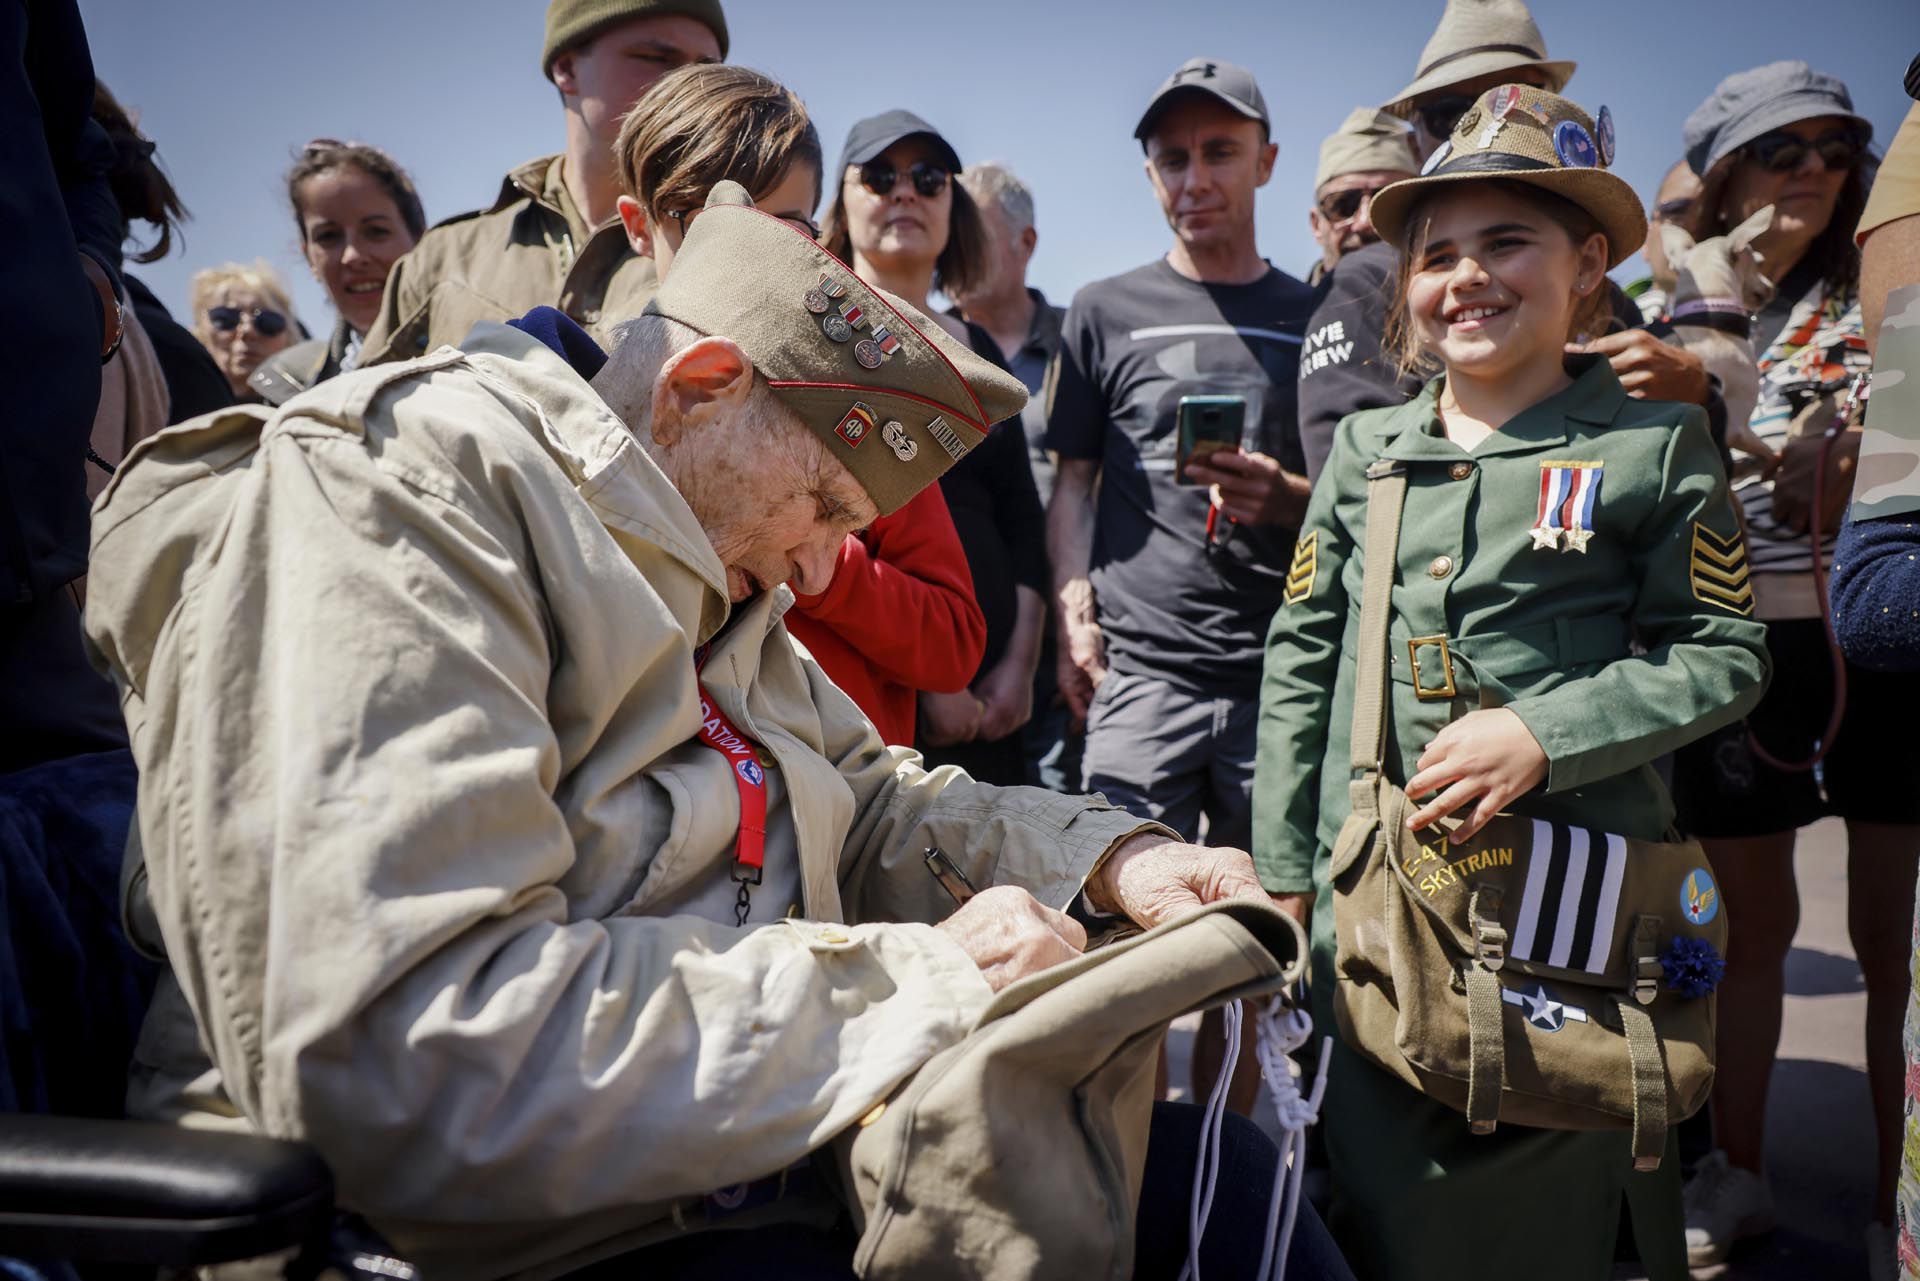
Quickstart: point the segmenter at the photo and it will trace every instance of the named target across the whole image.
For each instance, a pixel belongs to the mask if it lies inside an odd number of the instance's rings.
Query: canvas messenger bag
[[[1259,900],[1227,900],[1013,983],[997,994],[967,1037],[929,1060],[886,1101],[833,1143],[840,1181],[861,1236],[854,1260],[856,1274],[874,1281],[1023,1281],[1061,1276],[1086,1281],[1126,1281],[1133,1275],[1135,1211],[1143,1182],[1158,1049],[1171,1020],[1192,1011],[1279,992],[1297,979],[1305,961],[1305,938],[1294,920]]]
[[[1370,466],[1364,585],[1351,744],[1351,811],[1338,836],[1331,860],[1336,936],[1334,1008],[1344,1037],[1356,1050],[1422,1092],[1464,1112],[1475,1133],[1490,1133],[1500,1121],[1561,1130],[1630,1128],[1636,1169],[1657,1169],[1669,1125],[1694,1113],[1707,1097],[1713,1074],[1714,996],[1728,922],[1703,851],[1696,842],[1649,841],[1502,813],[1464,845],[1447,842],[1460,820],[1449,818],[1416,833],[1405,826],[1413,807],[1404,789],[1384,777],[1390,609],[1407,475],[1402,464],[1383,459]]]

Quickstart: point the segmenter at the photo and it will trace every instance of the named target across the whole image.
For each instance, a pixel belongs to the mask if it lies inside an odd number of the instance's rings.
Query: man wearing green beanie
[[[504,321],[542,305],[557,307],[604,342],[613,324],[640,313],[657,286],[652,261],[633,255],[617,215],[613,146],[622,117],[659,77],[685,64],[722,61],[730,43],[720,0],[549,0],[541,68],[559,92],[566,115],[566,150],[528,162],[508,173],[490,207],[452,217],[432,228],[390,273],[378,318],[364,340],[361,365],[412,358],[445,344],[458,344],[479,321]]]

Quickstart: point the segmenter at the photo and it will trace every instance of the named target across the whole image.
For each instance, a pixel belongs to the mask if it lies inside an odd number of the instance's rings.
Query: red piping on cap
[[[836,390],[904,398],[931,408],[943,415],[950,415],[984,435],[990,434],[991,427],[966,417],[963,413],[943,403],[902,390],[869,385],[768,379],[768,386],[773,389],[809,389]]]

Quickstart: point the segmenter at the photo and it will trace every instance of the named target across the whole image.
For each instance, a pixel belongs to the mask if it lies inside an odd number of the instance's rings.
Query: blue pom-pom
[[[1704,997],[1716,988],[1724,976],[1725,962],[1709,941],[1691,936],[1675,936],[1660,959],[1666,986],[1689,998]]]

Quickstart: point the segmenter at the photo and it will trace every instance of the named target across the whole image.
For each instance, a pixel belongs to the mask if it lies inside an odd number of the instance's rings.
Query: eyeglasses
[[[805,216],[797,215],[778,215],[779,220],[792,226],[816,242],[820,239],[821,229],[818,224]],[[664,216],[672,219],[680,225],[682,237],[684,237],[693,220],[702,212],[702,207],[665,211]]]
[[[1344,222],[1355,217],[1365,203],[1369,202],[1390,184],[1384,183],[1376,186],[1347,189],[1331,193],[1318,202],[1319,211],[1329,222]]]
[[[274,337],[288,329],[288,319],[282,312],[268,308],[255,308],[247,311],[231,306],[215,306],[208,309],[208,317],[213,329],[223,333],[230,333],[238,329],[243,318],[249,319],[255,332],[264,337]]]
[[[886,196],[893,190],[899,177],[899,171],[891,161],[881,158],[861,164],[859,174],[861,184],[876,195]],[[908,171],[914,188],[922,197],[931,198],[938,196],[947,186],[949,173],[934,163],[922,160],[913,163]]]
[[[1475,99],[1465,96],[1448,96],[1432,100],[1413,109],[1414,114],[1428,135],[1436,139],[1449,139],[1461,117],[1474,105]]]
[[[1810,151],[1816,152],[1827,171],[1844,171],[1858,164],[1867,143],[1857,130],[1841,129],[1829,132],[1810,142],[1803,138],[1783,130],[1769,132],[1745,144],[1742,149],[1745,156],[1769,172],[1786,173],[1799,168]]]

